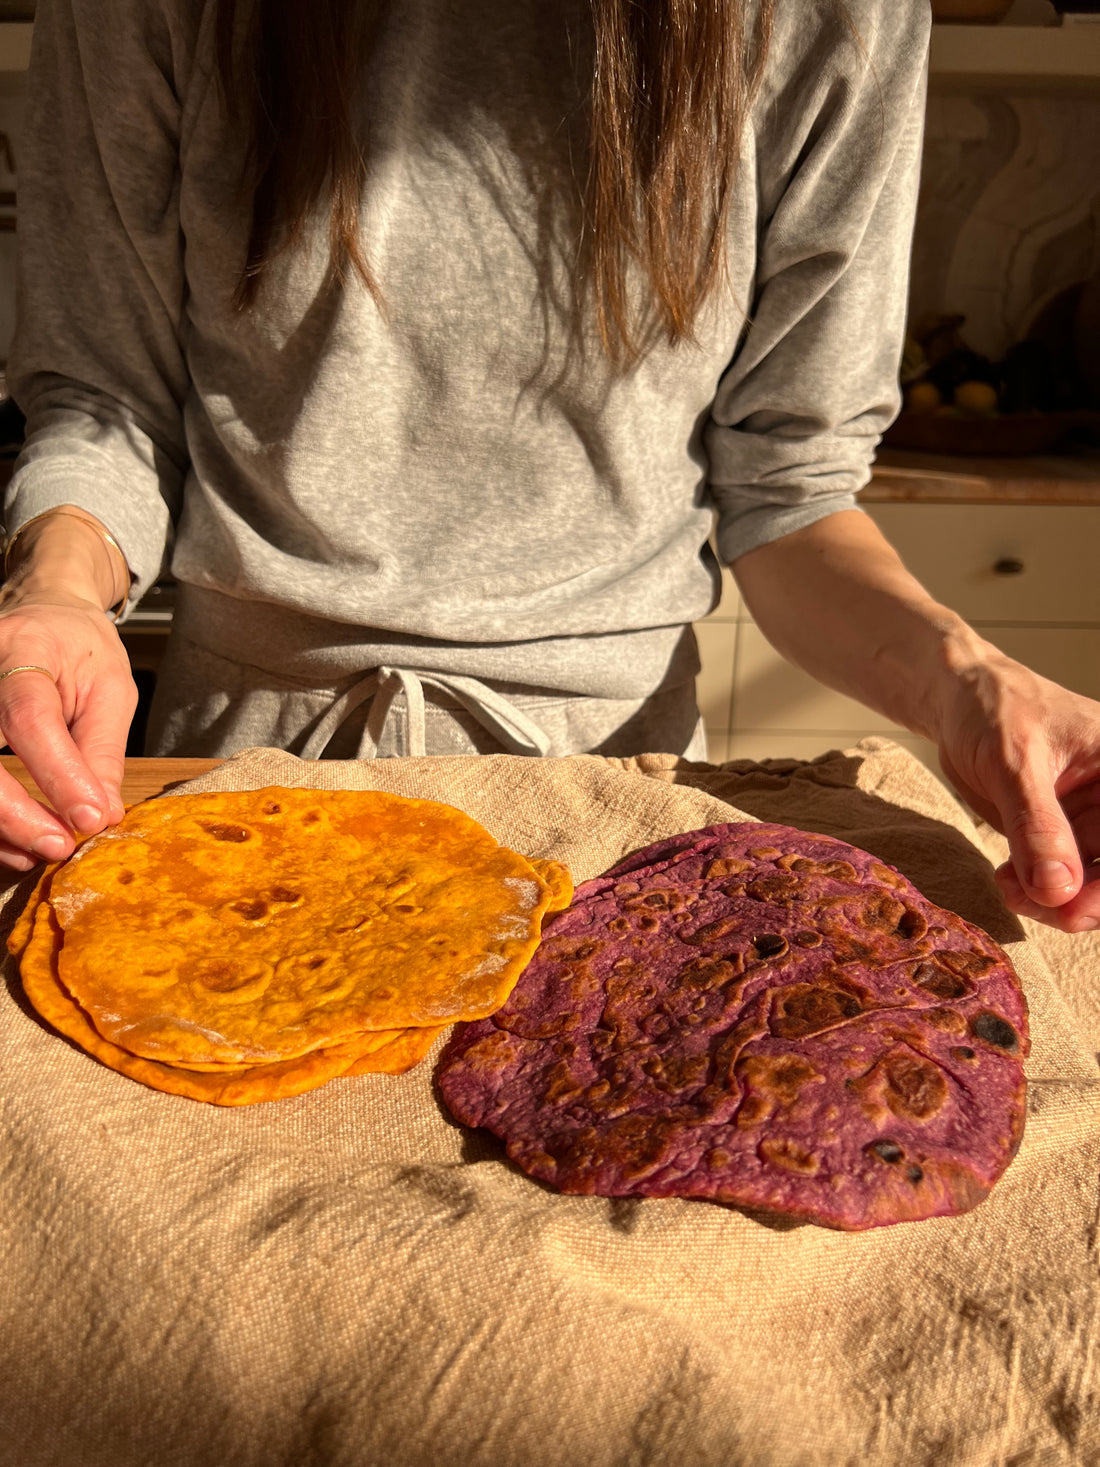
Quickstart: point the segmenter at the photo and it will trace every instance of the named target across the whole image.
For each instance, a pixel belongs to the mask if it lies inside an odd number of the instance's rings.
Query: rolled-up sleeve
[[[717,547],[725,562],[841,509],[856,507],[856,493],[868,482],[874,450],[899,406],[898,365],[903,341],[911,238],[919,176],[929,24],[925,0],[900,0],[890,5],[867,2],[849,7],[851,26],[824,66],[810,44],[759,98],[754,129],[760,219],[754,292],[741,344],[718,389],[704,434],[710,488],[718,511]],[[794,32],[777,35],[775,45],[799,46]]]
[[[95,513],[118,541],[134,574],[133,601],[161,571],[188,461],[182,415],[189,381],[182,348],[184,277],[179,216],[180,93],[178,41],[152,4],[102,5],[93,0],[38,0],[25,139],[19,166],[19,274],[17,331],[9,367],[10,388],[27,418],[27,439],[5,500],[5,529],[11,534],[35,514],[71,502]]]

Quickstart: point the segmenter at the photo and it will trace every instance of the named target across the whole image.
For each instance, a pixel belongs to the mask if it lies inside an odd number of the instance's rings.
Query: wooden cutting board
[[[122,786],[122,798],[128,804],[159,794],[169,785],[191,779],[224,761],[213,759],[141,758],[130,758],[125,761],[125,770]],[[15,777],[35,796],[41,798],[40,792],[19,759],[13,756],[0,756],[0,767]]]

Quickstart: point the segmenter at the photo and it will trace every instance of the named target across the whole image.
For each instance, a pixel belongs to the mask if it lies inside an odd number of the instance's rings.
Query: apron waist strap
[[[337,698],[308,738],[299,756],[305,759],[318,759],[344,721],[366,700],[373,700],[357,753],[357,758],[376,758],[396,696],[404,691],[408,717],[410,755],[423,756],[426,752],[426,723],[424,689],[427,685],[449,694],[512,753],[537,757],[547,756],[551,746],[550,738],[535,720],[479,680],[469,676],[416,672],[408,668],[381,666],[367,674]]]

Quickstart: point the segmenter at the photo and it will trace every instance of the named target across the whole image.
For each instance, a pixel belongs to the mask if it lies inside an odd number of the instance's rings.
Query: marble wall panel
[[[1100,96],[933,92],[928,105],[922,186],[914,246],[911,291],[911,319],[927,312],[959,312],[966,316],[965,337],[974,348],[996,358],[1025,334],[1054,298],[1100,271]]]

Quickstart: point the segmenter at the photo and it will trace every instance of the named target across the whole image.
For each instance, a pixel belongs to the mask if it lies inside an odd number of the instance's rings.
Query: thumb
[[[998,803],[1004,832],[1008,838],[1012,865],[1026,895],[1041,906],[1055,907],[1065,904],[1080,890],[1083,880],[1083,867],[1071,826],[1056,796],[1051,777],[1031,763],[1018,772],[999,793]]]

